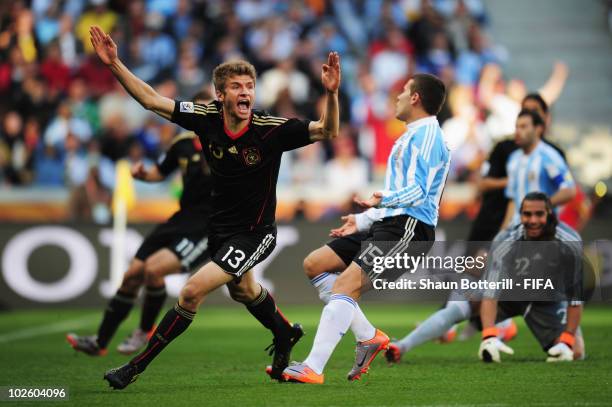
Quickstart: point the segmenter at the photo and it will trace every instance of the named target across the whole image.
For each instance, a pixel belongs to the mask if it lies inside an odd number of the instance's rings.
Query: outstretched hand
[[[117,47],[111,37],[107,34],[98,26],[95,25],[90,27],[89,31],[90,35],[90,40],[93,46],[96,53],[102,62],[107,65],[111,65],[118,57],[117,51]]]
[[[346,216],[342,216],[341,218],[345,223],[341,227],[331,230],[329,236],[334,238],[343,237],[357,232],[357,226],[356,222],[355,215],[351,214]]]
[[[383,196],[381,192],[374,192],[371,197],[365,200],[362,200],[357,197],[354,198],[354,202],[360,206],[364,208],[368,208],[377,207],[381,203]]]
[[[336,52],[329,52],[327,63],[322,66],[321,80],[323,85],[328,92],[337,92],[339,88],[341,78],[340,59],[340,55]]]

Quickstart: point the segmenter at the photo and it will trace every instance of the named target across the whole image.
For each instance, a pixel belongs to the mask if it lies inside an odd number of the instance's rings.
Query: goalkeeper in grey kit
[[[501,362],[500,353],[514,354],[513,350],[499,339],[495,322],[514,316],[521,315],[547,355],[547,362],[568,361],[584,358],[584,345],[580,325],[583,307],[582,280],[583,269],[582,262],[582,243],[579,234],[564,223],[558,221],[546,194],[539,192],[531,192],[525,196],[520,209],[521,223],[503,231],[495,238],[492,258],[496,261],[488,271],[486,278],[491,281],[504,277],[504,267],[515,269],[519,263],[517,260],[525,260],[532,263],[516,274],[529,273],[530,269],[535,272],[556,273],[556,281],[560,283],[555,292],[565,298],[556,302],[546,297],[534,301],[498,299],[500,292],[493,290],[485,293],[480,306],[480,318],[482,325],[482,341],[478,352],[480,359],[486,362]],[[539,240],[560,249],[551,254],[541,250],[532,250]]]

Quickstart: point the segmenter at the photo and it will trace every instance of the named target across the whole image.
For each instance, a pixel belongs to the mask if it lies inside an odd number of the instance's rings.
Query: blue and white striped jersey
[[[437,226],[439,204],[445,184],[450,165],[450,152],[445,143],[442,131],[435,116],[430,116],[408,124],[406,132],[396,141],[388,158],[383,198],[378,210],[380,218],[402,215],[409,215],[431,226]]]
[[[520,205],[524,197],[528,193],[537,191],[546,193],[549,197],[555,194],[560,188],[573,187],[575,184],[567,164],[563,158],[555,149],[545,142],[540,141],[536,147],[530,154],[526,155],[522,149],[518,149],[511,154],[508,160],[507,166],[508,182],[505,192],[507,197],[513,200],[515,205],[515,211],[513,223],[518,222]]]

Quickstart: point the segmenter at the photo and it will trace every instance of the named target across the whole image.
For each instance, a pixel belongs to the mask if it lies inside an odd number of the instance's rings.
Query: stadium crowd
[[[69,187],[75,213],[87,201],[108,203],[114,180],[114,163],[121,158],[154,162],[163,150],[165,141],[181,130],[158,119],[139,106],[121,87],[93,52],[87,31],[94,22],[110,34],[118,44],[120,57],[136,75],[154,86],[165,97],[188,99],[203,88],[212,91],[209,74],[214,66],[225,60],[242,57],[252,62],[258,70],[258,107],[279,116],[318,117],[324,92],[318,84],[319,67],[330,50],[338,51],[343,57],[343,79],[341,93],[341,134],[334,142],[313,144],[294,153],[282,162],[279,185],[324,185],[333,191],[354,192],[363,184],[380,181],[392,143],[405,129],[394,117],[394,102],[408,76],[416,72],[434,73],[451,89],[439,118],[454,156],[449,180],[453,182],[473,181],[494,142],[512,133],[522,97],[528,92],[521,81],[504,79],[501,66],[508,55],[492,42],[487,32],[489,20],[481,0],[368,0],[356,1],[195,0],[17,0],[0,4],[0,185],[5,188],[12,186]],[[565,67],[557,64],[551,78],[557,83],[564,81]]]

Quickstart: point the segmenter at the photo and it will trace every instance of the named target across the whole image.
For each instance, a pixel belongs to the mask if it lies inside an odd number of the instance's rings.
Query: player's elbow
[[[151,96],[147,95],[140,100],[141,104],[146,110],[151,111],[155,111],[157,106],[155,102],[155,98]]]
[[[311,140],[315,141],[326,140],[330,140],[338,136],[339,131],[338,126],[331,126],[330,128],[328,124],[326,127],[325,119],[323,118],[320,120],[315,122],[315,121],[310,122],[309,128],[309,132]]]
[[[337,137],[339,132],[337,128],[332,129],[328,129],[324,127],[322,129],[322,133],[323,139],[330,140],[331,140]]]

